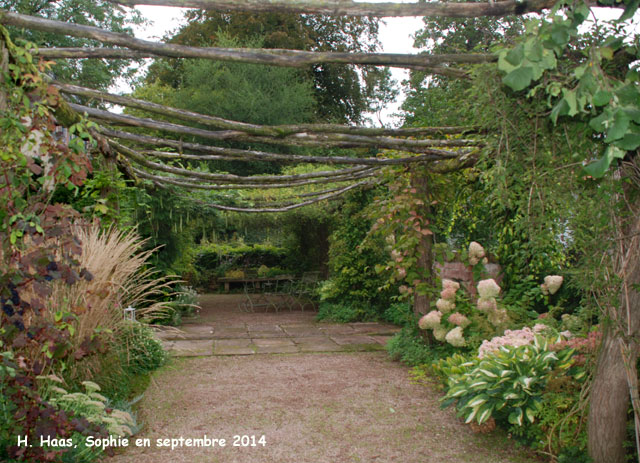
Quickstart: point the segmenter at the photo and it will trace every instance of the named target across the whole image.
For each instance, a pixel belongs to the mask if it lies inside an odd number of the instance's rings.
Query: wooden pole
[[[121,33],[116,33],[95,27],[68,23],[36,17],[0,10],[0,24],[89,39],[134,50],[175,58],[197,58],[290,67],[305,67],[316,64],[333,63],[402,67],[413,66],[437,66],[445,63],[474,64],[496,61],[498,56],[491,54],[447,54],[437,55],[419,54],[363,53],[319,52],[279,49],[211,48],[193,47],[170,43],[162,43],[143,40]]]
[[[538,12],[551,7],[555,4],[555,0],[506,1],[496,2],[482,2],[474,3],[468,2],[454,3],[436,1],[432,2],[397,3],[391,2],[378,3],[358,2],[347,0],[194,0],[110,0],[114,3],[130,6],[141,5],[153,5],[203,9],[221,11],[280,12],[288,13],[388,17],[425,16],[430,17],[452,17],[467,18],[483,16],[497,16],[520,15],[533,12]]]

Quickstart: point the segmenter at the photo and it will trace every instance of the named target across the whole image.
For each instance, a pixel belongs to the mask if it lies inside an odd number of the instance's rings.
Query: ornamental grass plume
[[[484,258],[486,254],[484,248],[478,242],[472,241],[469,246],[468,254],[469,256],[469,263],[473,266],[477,264]]]
[[[471,322],[466,316],[458,312],[455,312],[448,317],[448,322],[463,328],[464,328],[470,324]]]
[[[460,347],[465,346],[466,342],[464,338],[462,329],[459,325],[458,327],[454,328],[448,332],[445,336],[445,340],[451,345],[456,347]]]
[[[429,329],[433,329],[438,326],[439,326],[441,322],[442,314],[440,311],[433,310],[427,314],[422,317],[421,318],[418,323],[419,327],[424,330]]]
[[[555,294],[563,283],[563,277],[558,275],[549,275],[544,278],[544,282],[541,286],[542,293],[545,295],[551,295]]]
[[[481,298],[494,298],[498,296],[501,290],[500,286],[496,283],[494,279],[488,279],[482,280],[477,284],[477,289],[478,293]]]
[[[52,318],[55,312],[67,308],[74,309],[76,317],[74,334],[70,340],[75,349],[88,339],[92,339],[97,331],[113,333],[113,340],[119,340],[124,320],[123,309],[128,306],[135,306],[137,318],[161,318],[170,310],[169,302],[159,301],[164,298],[166,290],[170,296],[177,294],[170,289],[179,281],[176,277],[157,276],[157,272],[146,265],[155,249],[143,250],[147,240],[142,240],[135,231],[122,231],[112,228],[101,230],[98,224],[88,225],[75,225],[74,234],[81,242],[81,253],[78,259],[80,267],[90,272],[92,278],[78,280],[72,286],[56,281],[52,286],[52,292],[48,299],[49,314]],[[93,369],[90,361],[86,366],[89,370]]]

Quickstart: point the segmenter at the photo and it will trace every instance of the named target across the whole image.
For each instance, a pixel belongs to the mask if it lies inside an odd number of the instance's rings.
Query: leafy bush
[[[162,366],[167,361],[167,355],[159,341],[155,337],[152,330],[147,326],[138,322],[129,322],[126,326],[122,333],[122,341],[125,346],[126,355],[125,364],[127,370],[134,374],[148,373]]]
[[[268,245],[257,244],[251,245],[241,244],[234,246],[227,244],[210,244],[196,252],[195,263],[195,268],[202,272],[213,271],[219,276],[224,275],[227,270],[234,268],[258,268],[263,265],[269,267],[282,266],[287,253],[285,248]]]
[[[337,303],[321,302],[319,308],[316,318],[318,320],[332,321],[340,323],[347,323],[362,320],[362,317],[366,315],[366,312],[351,305],[345,305]]]
[[[359,308],[363,315],[360,319],[374,319],[381,316],[388,305],[392,295],[397,294],[396,287],[388,287],[384,290],[380,290],[387,282],[386,276],[376,273],[376,266],[386,261],[387,256],[382,239],[373,238],[367,239],[373,221],[365,216],[363,211],[373,198],[373,191],[360,191],[346,196],[340,212],[338,222],[330,237],[329,262],[329,279],[321,288],[321,299],[326,302]]]
[[[102,427],[112,436],[127,437],[137,432],[138,427],[134,418],[129,412],[117,409],[112,407],[108,398],[99,393],[100,388],[95,382],[85,381],[81,383],[86,391],[82,392],[69,392],[58,385],[48,384],[45,388],[45,395],[49,397],[49,402],[57,407],[70,413],[77,419],[85,419],[89,422]],[[71,447],[63,455],[63,461],[76,462],[93,461],[103,453],[103,449],[99,446],[86,446],[86,436],[75,431],[70,437],[76,446]],[[57,382],[62,380],[52,375],[43,378]]]
[[[411,305],[405,302],[397,302],[390,305],[384,312],[381,318],[396,325],[402,326],[414,324],[416,318],[413,312]]]
[[[400,361],[410,366],[414,366],[431,363],[437,357],[442,354],[442,348],[438,349],[431,345],[428,345],[420,335],[420,333],[415,327],[405,326],[402,330],[389,340],[386,346],[388,352],[392,359]]]
[[[456,404],[458,414],[468,423],[474,420],[481,424],[492,418],[521,426],[527,421],[532,424],[542,408],[542,398],[549,375],[554,370],[567,372],[571,366],[573,350],[569,349],[556,352],[549,351],[547,339],[537,336],[534,343],[516,347],[505,346],[481,359],[469,359],[459,354],[440,362],[439,369],[447,378],[447,392],[443,400],[443,407]]]

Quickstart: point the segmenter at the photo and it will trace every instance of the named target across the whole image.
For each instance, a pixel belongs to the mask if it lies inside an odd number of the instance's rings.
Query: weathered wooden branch
[[[142,153],[170,159],[190,159],[208,161],[226,160],[301,163],[374,165],[395,165],[434,161],[445,159],[455,159],[465,156],[470,150],[450,152],[436,149],[434,154],[423,154],[409,157],[395,158],[355,158],[343,156],[326,156],[296,155],[272,153],[260,151],[211,146],[177,140],[166,139],[136,134],[104,127],[100,127],[99,132],[108,137],[122,139],[156,147],[161,146],[171,147],[179,151],[178,153],[165,152],[154,150],[143,150]],[[215,153],[201,156],[183,152],[185,150],[196,151],[206,153]]]
[[[123,59],[136,60],[148,58],[162,58],[167,56],[156,53],[147,52],[122,48],[111,48],[103,47],[99,48],[81,47],[62,47],[58,48],[40,48],[31,52],[43,58],[50,59]],[[406,65],[401,67],[423,71],[425,74],[438,75],[459,79],[469,79],[470,75],[466,70],[457,68],[442,66],[422,66]]]
[[[323,171],[289,175],[265,175],[244,177],[232,174],[226,174],[192,171],[151,161],[141,154],[134,150],[109,139],[109,144],[120,153],[135,162],[153,170],[165,172],[181,176],[211,181],[234,183],[274,183],[297,180],[317,178],[330,178],[358,174],[368,171],[373,171],[377,168],[361,167],[356,167],[331,171]]]
[[[298,133],[337,133],[368,136],[410,136],[456,134],[475,131],[475,127],[422,127],[400,128],[386,128],[351,126],[335,124],[315,124],[259,125],[235,121],[162,105],[135,98],[103,92],[97,90],[59,82],[53,82],[53,85],[64,93],[92,98],[98,101],[113,103],[121,106],[135,108],[221,129],[242,131],[254,135],[281,137]]]
[[[137,176],[151,180],[157,183],[164,183],[192,190],[207,190],[270,189],[275,189],[290,188],[308,185],[312,185],[325,184],[329,183],[334,184],[344,183],[365,178],[371,178],[377,174],[377,170],[373,170],[365,171],[360,174],[353,174],[345,176],[305,180],[291,181],[284,183],[252,184],[250,183],[228,183],[214,184],[208,183],[198,180],[157,175],[132,167],[132,170]]]
[[[343,148],[372,147],[384,149],[392,149],[418,153],[431,154],[445,158],[458,157],[455,152],[433,148],[437,147],[453,147],[474,146],[480,143],[476,141],[456,139],[447,140],[429,139],[420,140],[385,137],[370,137],[358,135],[342,134],[320,134],[299,133],[285,137],[278,138],[249,135],[237,130],[229,130],[213,131],[145,118],[141,118],[123,114],[115,114],[108,111],[70,103],[69,106],[76,111],[84,113],[93,118],[114,123],[170,132],[220,141],[235,141],[309,147],[330,147]]]
[[[268,157],[264,156],[244,156],[222,155],[201,155],[185,153],[175,153],[163,151],[151,150],[143,150],[139,153],[159,158],[179,160],[180,159],[206,161],[226,160],[245,161],[257,161],[295,163],[304,163],[327,164],[331,165],[338,164],[367,165],[374,166],[399,165],[442,160],[442,157],[429,154],[417,155],[412,157],[394,158],[352,158],[341,156],[332,157],[330,156],[311,156],[264,153],[269,155]],[[467,151],[456,153],[460,156],[467,153]]]
[[[534,12],[539,12],[554,5],[556,0],[504,1],[500,2],[458,3],[439,2],[399,3],[387,2],[381,3],[356,2],[348,0],[196,0],[111,0],[112,2],[128,6],[141,5],[151,5],[168,6],[223,11],[278,12],[335,15],[390,17],[420,16],[437,17],[467,17],[519,15]]]
[[[143,40],[121,33],[116,33],[95,27],[68,23],[36,17],[0,10],[0,24],[96,40],[105,43],[140,51],[176,58],[197,58],[291,67],[304,67],[315,64],[332,63],[402,67],[411,66],[437,66],[444,63],[473,64],[495,61],[497,56],[491,54],[453,54],[429,55],[378,53],[315,52],[283,49],[210,48],[193,47],[176,44],[168,44]]]
[[[369,184],[369,181],[362,181],[357,183],[347,186],[333,193],[320,196],[315,198],[288,206],[277,208],[245,208],[230,206],[225,206],[213,203],[209,203],[196,199],[191,199],[191,200],[203,205],[216,209],[235,212],[258,213],[273,213],[290,211],[298,208],[303,207],[326,200],[334,199],[339,196],[349,191]]]

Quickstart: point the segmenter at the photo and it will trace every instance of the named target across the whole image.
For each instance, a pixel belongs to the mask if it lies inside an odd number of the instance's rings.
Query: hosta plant
[[[548,350],[548,341],[543,337],[537,337],[532,344],[517,346],[505,346],[481,359],[477,358],[469,359],[458,355],[441,362],[438,369],[441,373],[448,376],[446,394],[442,401],[442,408],[455,404],[458,410],[458,416],[462,416],[467,424],[474,420],[481,425],[492,417],[498,420],[506,418],[513,425],[522,425],[526,422],[533,423],[541,407],[542,397],[549,374],[553,370],[571,374],[573,349],[567,349],[555,352]]]

